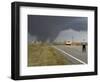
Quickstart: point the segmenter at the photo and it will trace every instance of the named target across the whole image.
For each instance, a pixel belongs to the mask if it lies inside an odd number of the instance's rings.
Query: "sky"
[[[83,41],[83,40],[87,41],[87,30],[88,18],[86,17],[79,17],[63,16],[49,16],[45,15],[47,16],[43,15],[28,15],[28,41],[29,43],[33,41],[34,40],[41,41],[46,42],[44,41],[55,42],[53,41],[58,42],[63,42],[67,40],[71,40],[73,39],[75,41]]]

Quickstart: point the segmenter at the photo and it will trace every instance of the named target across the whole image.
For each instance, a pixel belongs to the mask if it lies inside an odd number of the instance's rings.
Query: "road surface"
[[[86,48],[86,52],[82,52],[82,46],[74,46],[60,45],[53,45],[53,47],[63,54],[63,55],[67,57],[68,60],[69,58],[69,62],[70,61],[74,64],[87,64],[88,63],[87,59],[88,59],[87,53],[87,49]]]

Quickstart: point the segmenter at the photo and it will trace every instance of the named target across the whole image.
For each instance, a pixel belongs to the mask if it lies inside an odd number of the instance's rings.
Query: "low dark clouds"
[[[60,32],[65,30],[70,29],[77,31],[87,31],[87,24],[88,22],[87,17],[71,17],[57,16],[48,16],[34,15],[28,15],[28,32],[31,36],[35,36],[37,39],[38,40],[45,41],[47,40],[52,41],[57,37]]]

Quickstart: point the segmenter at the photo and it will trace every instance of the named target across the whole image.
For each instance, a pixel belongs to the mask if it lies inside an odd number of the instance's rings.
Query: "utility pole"
[[[72,35],[72,43],[73,45],[73,41],[74,37]]]

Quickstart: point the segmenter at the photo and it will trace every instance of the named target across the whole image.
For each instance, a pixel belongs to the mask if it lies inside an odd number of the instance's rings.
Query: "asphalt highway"
[[[53,47],[63,54],[66,58],[67,57],[68,60],[70,61],[74,64],[87,64],[88,62],[87,48],[86,46],[86,51],[82,51],[82,46],[74,46],[60,45],[53,45]]]

